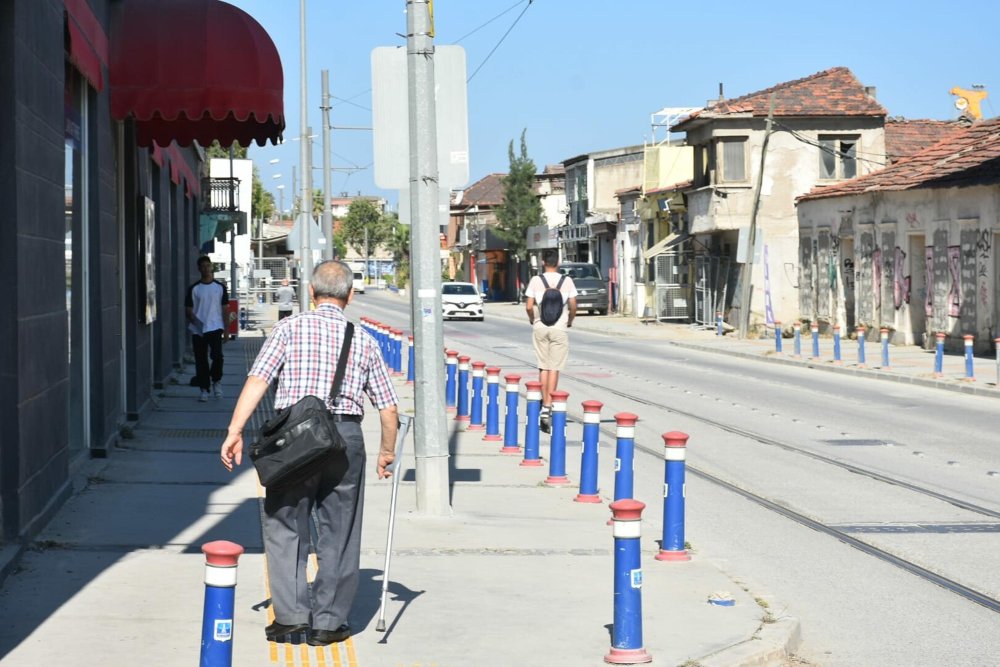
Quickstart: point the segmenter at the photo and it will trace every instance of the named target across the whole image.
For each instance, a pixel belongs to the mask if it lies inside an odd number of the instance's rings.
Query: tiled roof
[[[482,178],[464,190],[461,200],[461,206],[466,208],[473,206],[498,206],[503,202],[502,179],[507,175],[502,173],[493,173]]]
[[[689,119],[741,113],[749,113],[755,116],[764,116],[768,114],[771,93],[775,95],[775,116],[886,116],[888,111],[866,92],[865,88],[847,67],[835,67],[803,78],[778,84],[770,88],[731,99],[718,101],[705,108],[694,113],[673,129],[681,129]]]
[[[908,157],[925,148],[964,131],[967,125],[959,121],[946,121],[923,119],[916,119],[888,118],[885,125],[885,143],[887,156],[892,163],[896,163],[902,158]]]
[[[641,185],[634,185],[615,190],[615,195],[618,196],[627,194],[632,193],[636,193],[641,192]]]
[[[898,191],[919,188],[957,187],[1000,183],[1000,117],[979,122],[882,170],[854,179],[833,185],[817,187],[801,197],[799,201],[860,194],[879,191]]]
[[[683,191],[689,189],[693,186],[693,180],[688,180],[662,187],[646,191],[646,195],[655,195],[670,192]]]

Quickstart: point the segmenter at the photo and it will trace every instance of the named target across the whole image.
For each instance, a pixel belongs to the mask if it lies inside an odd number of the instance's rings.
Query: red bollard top
[[[935,335],[937,339],[941,340],[945,339],[947,334],[944,332],[937,332]]]
[[[881,327],[880,329],[880,333],[882,334],[886,334],[889,333],[889,329],[886,327]]]
[[[775,327],[780,327],[781,323],[781,321],[779,320],[775,320],[774,323]]]
[[[401,329],[393,328],[391,330],[390,328],[390,333],[395,336],[402,336],[403,331]]]
[[[835,331],[839,331],[841,328],[842,327],[838,324],[837,324],[833,326],[833,328]]]
[[[412,344],[414,340],[414,336],[413,335],[409,335],[408,338],[409,343]]]
[[[471,361],[471,357],[466,355],[462,355],[458,357],[459,363],[462,363],[467,364]]]
[[[521,377],[519,374],[509,374],[504,376],[504,378],[507,384],[519,384]]]
[[[860,333],[864,333],[866,331],[866,327],[862,325],[861,325],[857,327],[857,331]]]
[[[202,546],[202,551],[206,556],[206,560],[207,564],[219,567],[229,567],[236,566],[240,555],[244,554],[244,548],[241,546],[232,542],[219,540],[207,543]]]
[[[553,402],[566,402],[569,397],[569,393],[565,391],[561,390],[556,390],[551,392],[551,398]]]
[[[615,415],[614,416],[618,426],[626,427],[635,425],[639,418],[637,415],[626,412],[622,412]]]
[[[681,448],[687,447],[686,446],[689,436],[685,433],[677,431],[673,431],[662,434],[662,438],[666,447]]]
[[[496,366],[491,366],[486,369],[486,374],[489,375],[500,375],[500,368]]]
[[[528,392],[535,391],[540,392],[542,388],[542,383],[536,380],[526,381],[526,388]]]
[[[632,499],[621,499],[610,504],[610,508],[613,515],[613,519],[617,521],[637,521],[641,520],[642,511],[646,508],[645,504],[640,501]]]
[[[587,400],[582,402],[582,406],[585,413],[599,413],[603,405],[601,402],[594,400]]]
[[[810,328],[814,330],[818,330],[819,326],[819,323],[815,321],[811,323]]]
[[[485,362],[481,361],[475,361],[473,362],[472,363],[472,368],[476,370],[480,370],[484,369],[486,365]]]
[[[963,338],[966,342],[968,342],[974,340],[974,335],[964,335]]]
[[[459,352],[454,350],[446,350],[446,355],[449,357],[453,357],[457,358],[459,354]]]

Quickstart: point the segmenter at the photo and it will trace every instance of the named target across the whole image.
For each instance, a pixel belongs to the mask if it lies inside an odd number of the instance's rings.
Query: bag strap
[[[342,344],[334,379],[330,392],[330,403],[336,405],[340,388],[343,381],[354,331],[354,326],[352,322],[347,322],[344,340]]]
[[[549,289],[550,286],[545,278],[544,273],[539,275],[545,289]]]
[[[557,284],[556,289],[561,291],[561,287],[563,283],[566,278],[566,274],[563,274]]]

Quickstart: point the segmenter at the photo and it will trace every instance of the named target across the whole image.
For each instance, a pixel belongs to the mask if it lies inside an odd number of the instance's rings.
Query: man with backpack
[[[543,256],[544,272],[530,280],[525,291],[527,317],[533,328],[533,343],[538,363],[542,388],[542,402],[540,425],[543,431],[550,433],[551,395],[558,387],[559,372],[565,367],[569,349],[568,332],[576,315],[576,301],[577,291],[571,277],[558,273],[558,253],[554,250],[547,250]]]

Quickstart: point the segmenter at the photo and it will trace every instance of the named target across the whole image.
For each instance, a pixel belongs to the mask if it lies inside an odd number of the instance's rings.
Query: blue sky
[[[946,119],[957,116],[949,88],[983,83],[996,99],[985,101],[984,116],[996,116],[1000,105],[1000,61],[995,33],[1000,22],[1000,3],[989,0],[943,3],[920,0],[847,0],[837,3],[725,0],[705,4],[636,0],[527,0],[435,0],[436,44],[451,44],[510,8],[507,12],[459,43],[466,48],[469,74],[480,65],[526,6],[523,17],[468,85],[471,182],[489,173],[507,171],[507,145],[526,127],[529,153],[539,168],[593,150],[638,144],[650,136],[650,113],[664,107],[700,106],[717,96],[720,81],[729,98],[837,66],[848,66],[863,84],[876,86],[878,98],[893,116]],[[403,44],[405,0],[306,0],[310,123],[318,135],[320,126],[320,71],[330,69],[331,94],[348,101],[333,100],[332,124],[371,126],[370,53],[374,47]],[[285,208],[290,207],[291,165],[298,165],[299,144],[286,140],[299,134],[299,2],[295,0],[228,0],[248,12],[267,30],[281,54],[285,77],[286,144],[250,150],[267,188],[285,183]],[[333,131],[333,165],[369,167],[356,173],[335,172],[333,192],[380,194],[395,202],[397,193],[378,189],[373,181],[371,132]],[[314,165],[322,166],[321,143],[314,148]],[[322,186],[322,173],[315,172],[314,186]]]

